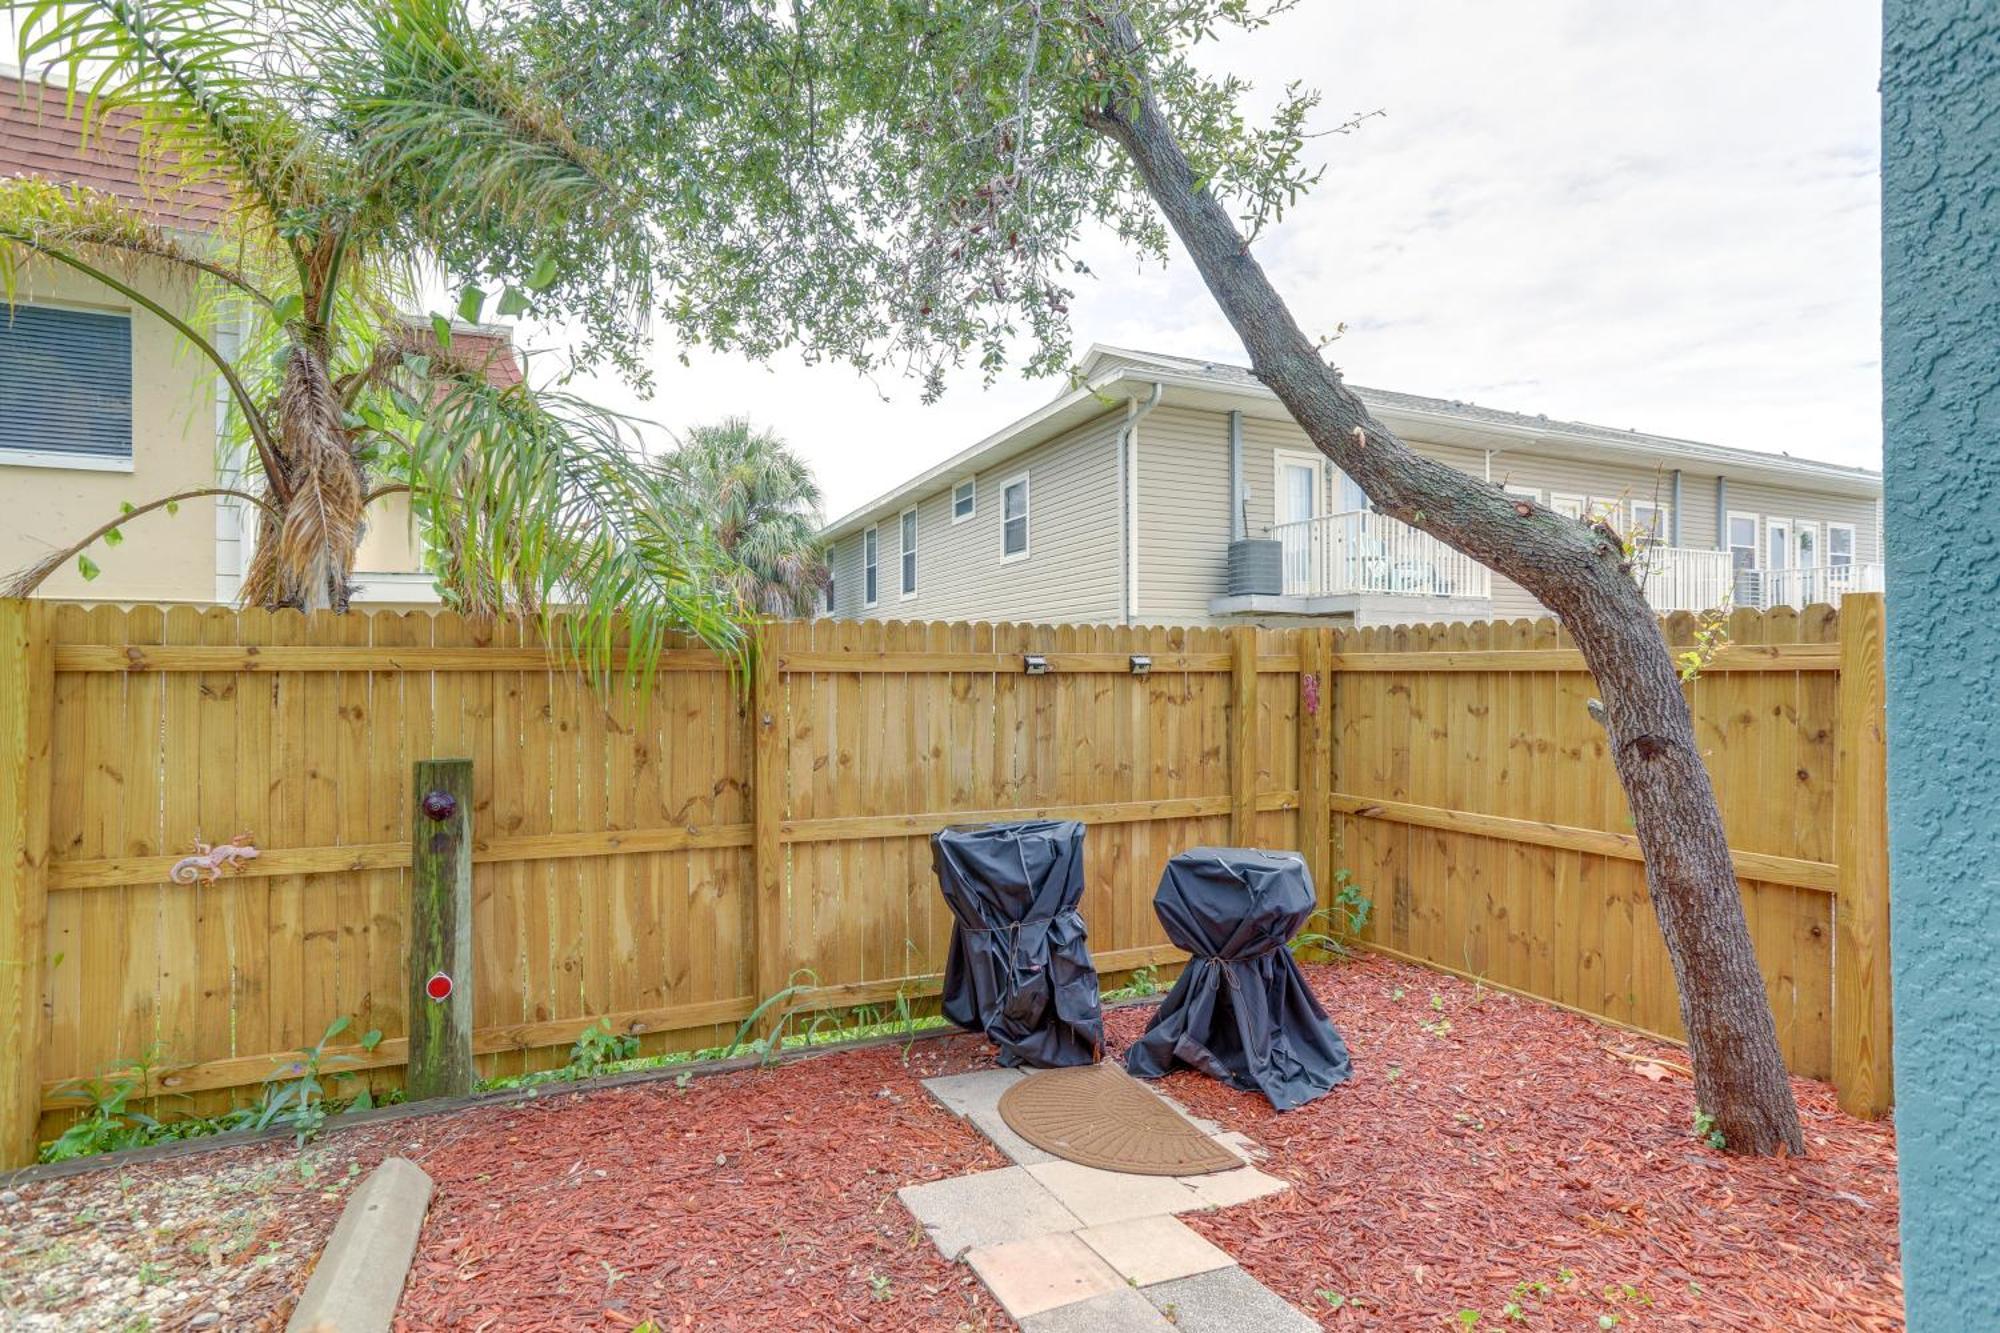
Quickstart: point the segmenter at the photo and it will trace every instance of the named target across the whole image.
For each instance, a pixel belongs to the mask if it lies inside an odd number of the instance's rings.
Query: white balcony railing
[[[1816,603],[1836,604],[1849,592],[1878,592],[1884,590],[1883,566],[1875,563],[1851,563],[1775,570],[1740,569],[1734,576],[1735,605],[1766,610],[1778,606],[1804,607]]]
[[[1270,536],[1281,543],[1284,595],[1312,597],[1363,594],[1449,598],[1490,598],[1492,578],[1485,567],[1421,531],[1380,513],[1364,509],[1272,526]]]
[[[1649,604],[1658,611],[1704,611],[1721,605],[1732,596],[1731,555],[1725,551],[1650,545],[1642,547],[1633,561]]]

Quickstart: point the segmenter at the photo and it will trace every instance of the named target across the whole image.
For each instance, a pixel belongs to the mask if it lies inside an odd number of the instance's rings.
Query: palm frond
[[[0,239],[15,243],[0,247],[0,291],[13,295],[19,258],[15,247],[42,250],[57,249],[136,265],[150,262],[222,282],[244,296],[268,306],[270,299],[241,268],[219,261],[212,248],[160,226],[139,209],[109,193],[78,185],[61,185],[37,177],[0,178]]]
[[[601,678],[621,650],[643,688],[659,651],[689,633],[743,665],[747,660],[746,609],[724,590],[715,553],[660,501],[657,475],[644,464],[627,422],[564,394],[532,394],[524,385],[501,389],[479,378],[450,377],[405,458],[414,508],[429,532],[440,586],[455,605],[472,612],[498,612],[511,602],[560,618],[567,651]]]
[[[660,461],[659,470],[680,523],[704,529],[729,563],[728,583],[745,602],[772,616],[809,616],[830,577],[827,551],[817,534],[821,494],[809,467],[776,436],[739,417],[690,429],[678,447]]]
[[[62,69],[73,108],[80,108],[87,133],[98,131],[113,115],[140,135],[142,159],[185,186],[218,177],[233,190],[249,190],[268,217],[275,218],[300,201],[301,124],[272,96],[271,41],[251,0],[35,0],[8,6],[17,19],[19,64],[32,71]]]

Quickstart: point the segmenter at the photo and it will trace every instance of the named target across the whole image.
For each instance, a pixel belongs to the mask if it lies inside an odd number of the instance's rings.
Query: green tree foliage
[[[406,491],[448,601],[472,612],[537,612],[562,603],[578,649],[599,656],[615,615],[641,649],[685,629],[733,651],[742,611],[721,590],[707,547],[669,524],[651,473],[623,421],[566,395],[504,382],[443,315],[415,325],[407,318],[427,265],[455,260],[453,227],[470,219],[483,239],[482,266],[506,313],[523,313],[556,278],[563,255],[508,236],[577,235],[597,225],[600,248],[621,224],[598,204],[625,197],[543,101],[477,52],[460,11],[424,0],[264,5],[252,0],[39,0],[5,5],[19,31],[21,65],[64,85],[94,134],[114,115],[137,131],[158,192],[209,180],[231,199],[225,223],[205,235],[167,229],[113,195],[26,178],[0,182],[0,292],[12,298],[27,262],[83,273],[168,322],[223,378],[249,467],[243,487],[217,487],[257,507],[260,533],[243,595],[261,606],[344,610],[368,503]],[[114,524],[21,574],[12,590],[25,591],[94,538],[121,535]],[[408,89],[449,85],[456,101],[451,117],[430,117]],[[141,271],[174,274],[193,299],[155,302]],[[456,313],[477,321],[490,292],[468,282]],[[227,325],[247,330],[232,355],[216,332]]]
[[[474,40],[562,109],[564,134],[586,160],[609,164],[622,192],[546,231],[489,225],[479,208],[455,208],[461,268],[518,266],[527,251],[561,256],[544,303],[591,330],[591,354],[635,368],[641,331],[657,323],[681,343],[765,358],[781,351],[919,378],[934,396],[951,368],[976,363],[991,378],[1016,359],[1029,374],[1064,374],[1071,362],[1069,307],[1091,227],[1108,228],[1145,259],[1165,260],[1169,237],[1129,157],[1089,123],[1089,112],[1140,72],[1108,39],[1096,5],[1070,0],[535,0],[496,9]],[[1221,27],[1258,27],[1276,6],[1232,0],[1155,0],[1130,6],[1155,58],[1150,77],[1177,110],[1176,129],[1212,191],[1229,200],[1253,236],[1317,177],[1303,157],[1315,95],[1295,87],[1262,124],[1243,113],[1246,84],[1199,69],[1194,51]],[[430,81],[421,116],[431,124],[478,116],[485,84],[468,70]]]
[[[684,515],[681,527],[704,530],[724,558],[723,575],[737,600],[760,614],[773,617],[809,617],[829,577],[826,546],[819,538],[821,494],[809,466],[772,432],[757,430],[744,418],[731,418],[719,423],[693,427],[660,465],[669,493]]]

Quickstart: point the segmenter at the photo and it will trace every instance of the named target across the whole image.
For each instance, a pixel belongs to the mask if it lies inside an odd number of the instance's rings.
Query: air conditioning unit
[[[1230,596],[1281,595],[1283,591],[1282,542],[1262,538],[1232,541],[1229,547],[1227,589]]]

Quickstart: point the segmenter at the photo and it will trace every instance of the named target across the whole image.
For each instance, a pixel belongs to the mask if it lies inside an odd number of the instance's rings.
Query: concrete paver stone
[[[1140,1288],[1146,1299],[1159,1309],[1180,1333],[1314,1333],[1320,1325],[1238,1267],[1233,1266],[1194,1276]]]
[[[905,1187],[897,1195],[946,1257],[955,1260],[969,1249],[1006,1243],[1055,1232],[1079,1230],[1082,1221],[1021,1166],[1010,1167]]]
[[[1175,1333],[1174,1325],[1138,1290],[1128,1286],[1106,1294],[1060,1307],[1019,1321],[1023,1333]]]
[[[1184,1182],[1174,1177],[1136,1175],[1106,1171],[1067,1161],[1057,1161],[1024,1168],[1086,1225],[1093,1226],[1151,1216],[1167,1215],[1204,1206]]]
[[[1172,1216],[1143,1218],[1087,1228],[1075,1234],[1122,1277],[1134,1285],[1145,1286],[1193,1275],[1234,1264],[1230,1255]]]
[[[1005,1122],[998,1109],[999,1098],[1023,1076],[1020,1070],[994,1069],[924,1080],[924,1086],[930,1094],[954,1113],[968,1120],[1006,1156],[1018,1165],[1030,1165],[1057,1160],[1054,1156],[1021,1138]]]
[[[1130,1285],[1074,1233],[1056,1233],[968,1251],[965,1258],[1009,1315],[1018,1320]]]

